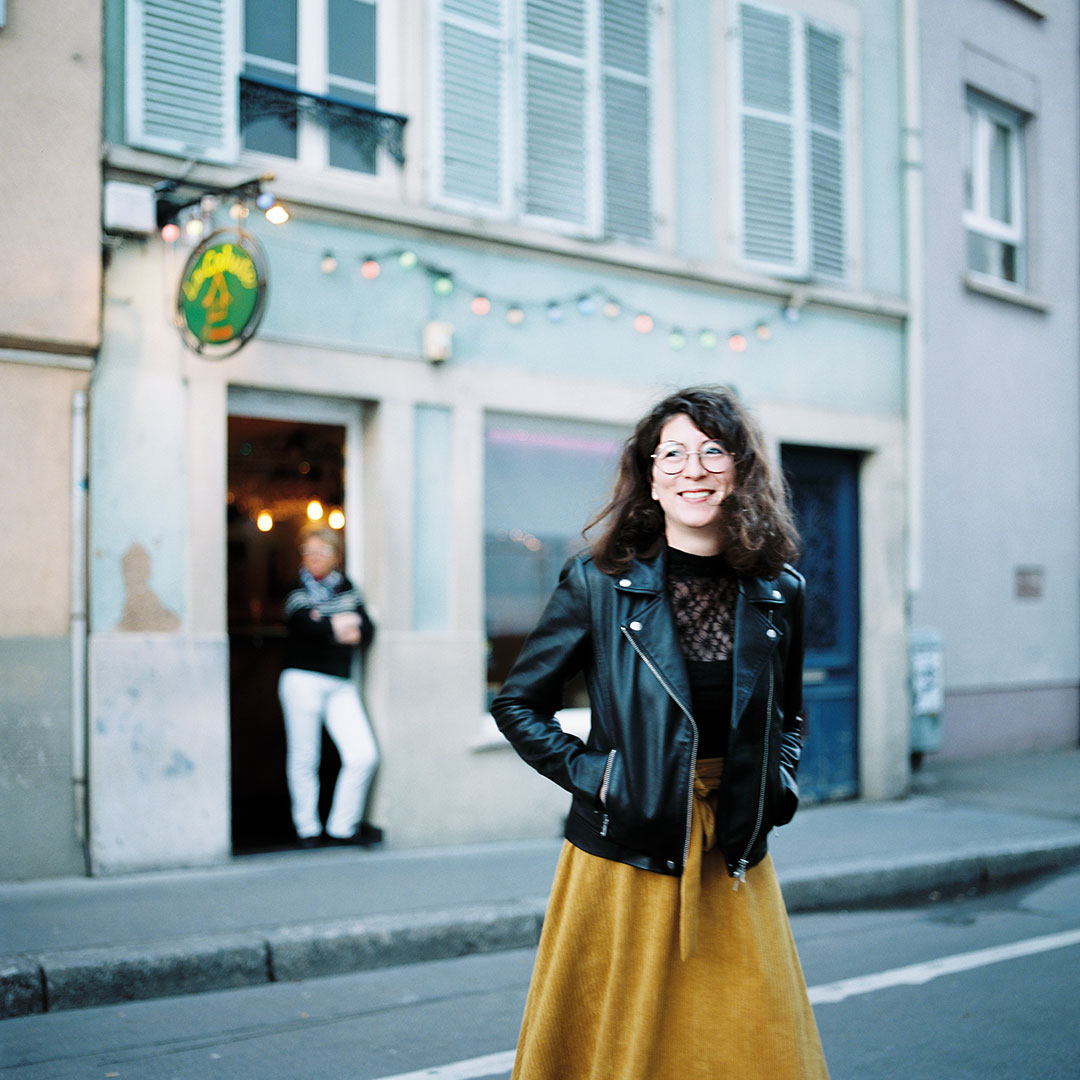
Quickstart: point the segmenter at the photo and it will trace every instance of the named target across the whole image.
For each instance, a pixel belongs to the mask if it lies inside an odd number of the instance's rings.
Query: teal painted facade
[[[276,228],[252,212],[247,225],[265,248],[270,280],[267,311],[255,339],[232,358],[211,361],[186,351],[170,318],[186,244],[116,233],[106,277],[102,345],[94,377],[91,440],[91,757],[99,768],[91,849],[98,872],[223,859],[230,850],[230,707],[226,503],[229,496],[226,431],[229,415],[257,415],[343,428],[345,495],[355,500],[345,529],[351,564],[378,616],[381,635],[365,667],[365,695],[383,754],[372,810],[395,844],[416,845],[555,834],[564,809],[562,795],[527,773],[493,734],[484,701],[491,600],[485,593],[485,421],[494,414],[624,431],[666,389],[705,382],[732,383],[758,413],[776,454],[784,444],[831,447],[861,454],[860,792],[869,797],[898,796],[907,782],[903,463],[907,310],[901,172],[901,33],[897,5],[826,0],[770,5],[765,11],[839,27],[847,60],[844,87],[845,281],[778,275],[747,264],[737,253],[732,142],[737,125],[729,32],[738,4],[673,4],[653,26],[653,242],[577,236],[522,216],[492,217],[451,209],[431,189],[437,151],[432,88],[385,67],[390,112],[408,112],[404,166],[385,161],[376,177],[310,175],[284,161],[273,186],[293,216]],[[112,0],[106,6],[106,176],[152,185],[178,176],[223,189],[265,171],[267,158],[243,153],[229,166],[149,148],[129,130],[131,83],[128,8]],[[431,6],[418,1],[378,7],[399,54],[433,48]],[[452,328],[449,358],[425,358],[424,329],[435,322]],[[187,724],[181,703],[195,682],[199,719]],[[109,772],[140,779],[123,791],[106,783]],[[449,296],[435,293],[436,270],[453,279]],[[478,294],[492,304],[486,315],[471,309]],[[373,258],[380,273],[365,279],[361,264]],[[642,314],[654,323],[646,334],[633,327]],[[126,623],[135,591],[144,604]],[[132,818],[137,800],[154,809]],[[211,224],[230,223],[223,206]]]

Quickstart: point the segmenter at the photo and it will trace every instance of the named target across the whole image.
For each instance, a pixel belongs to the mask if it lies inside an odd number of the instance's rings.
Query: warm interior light
[[[272,529],[274,522],[271,514],[267,509],[259,512],[256,519],[257,528],[262,532],[268,532]]]
[[[289,220],[289,214],[285,207],[278,202],[274,202],[265,212],[265,216],[268,222],[275,225],[283,224]]]
[[[345,521],[345,516],[341,509],[335,508],[328,514],[327,522],[330,527],[336,530],[343,528]]]
[[[323,516],[324,511],[320,500],[314,499],[308,503],[306,512],[309,519],[313,521],[319,521]]]

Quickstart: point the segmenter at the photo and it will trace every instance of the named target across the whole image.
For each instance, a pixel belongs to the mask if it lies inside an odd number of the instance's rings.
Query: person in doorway
[[[766,839],[771,827],[789,822],[798,802],[796,771],[801,749],[804,580],[789,564],[799,546],[782,481],[770,464],[760,430],[729,387],[684,389],[665,398],[642,419],[625,445],[611,499],[585,532],[601,527],[589,550],[566,563],[556,589],[491,708],[499,727],[524,760],[572,794],[572,803],[524,1014],[513,1075],[516,1080],[719,1080],[821,1080],[829,1075]],[[584,670],[591,702],[592,728],[586,744],[562,730],[555,718],[566,683]]]
[[[351,673],[354,652],[369,647],[375,631],[358,591],[340,571],[340,542],[337,532],[323,526],[306,527],[301,534],[299,579],[284,601],[284,615],[287,631],[285,666],[279,681],[279,696],[284,716],[287,746],[286,770],[294,824],[301,848],[343,844],[370,845],[382,841],[382,831],[362,819],[371,780],[378,762],[378,749]],[[319,768],[324,724],[340,755],[341,767],[324,833],[319,816]]]

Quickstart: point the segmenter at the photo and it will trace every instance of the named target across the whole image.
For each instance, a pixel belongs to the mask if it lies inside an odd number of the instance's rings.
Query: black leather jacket
[[[638,560],[623,575],[609,576],[598,570],[588,553],[574,557],[563,567],[559,584],[491,708],[498,726],[524,760],[573,795],[565,837],[587,852],[661,873],[680,875],[687,857],[698,730],[690,709],[690,686],[666,586],[666,550],[654,558]],[[720,791],[716,836],[731,875],[739,878],[765,855],[768,830],[791,820],[799,800],[795,776],[801,747],[804,579],[787,566],[777,580],[741,576],[736,600],[731,731]],[[555,718],[568,679],[585,670],[593,723],[587,743],[562,731]]]

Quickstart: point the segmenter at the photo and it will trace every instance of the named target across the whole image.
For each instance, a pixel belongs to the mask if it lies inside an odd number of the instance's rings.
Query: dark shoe
[[[383,843],[384,833],[382,829],[367,822],[361,822],[356,835],[361,838],[360,842],[370,845]]]
[[[322,846],[323,840],[321,836],[313,836],[309,837],[303,837],[298,839],[298,847],[302,850],[311,850],[316,849]]]
[[[366,822],[362,822],[355,833],[351,837],[341,838],[325,834],[325,845],[330,846],[356,846],[367,847],[377,845],[383,841],[383,830]]]

